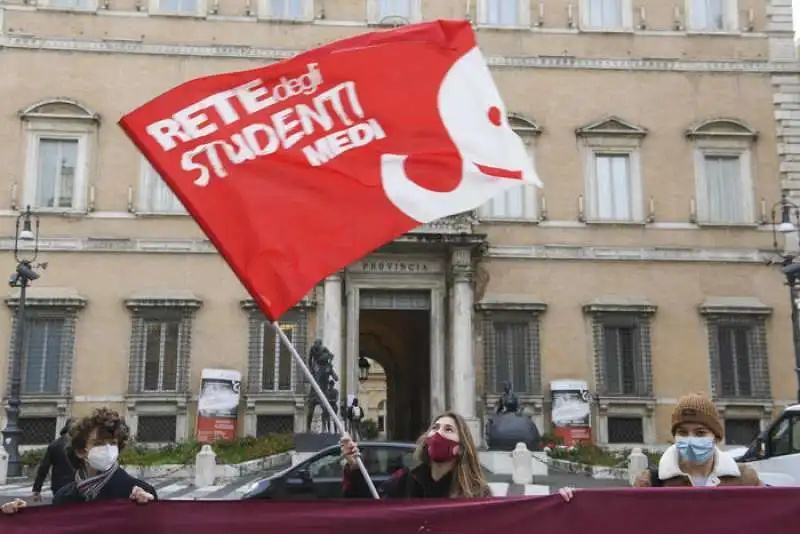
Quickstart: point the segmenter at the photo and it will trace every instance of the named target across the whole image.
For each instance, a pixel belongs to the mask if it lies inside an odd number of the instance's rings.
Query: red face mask
[[[427,438],[426,443],[428,456],[432,462],[438,463],[442,463],[450,461],[454,459],[458,456],[457,450],[459,443],[445,437],[438,432]]]

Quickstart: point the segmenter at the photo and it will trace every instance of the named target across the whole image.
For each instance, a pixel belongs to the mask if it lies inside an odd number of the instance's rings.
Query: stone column
[[[445,348],[446,323],[445,318],[445,295],[443,289],[433,289],[431,293],[430,356],[430,416],[435,417],[446,409]]]
[[[347,302],[346,300],[347,318],[347,338],[345,372],[346,379],[346,391],[348,399],[357,394],[358,382],[358,367],[357,369],[359,347],[360,297],[359,288],[348,285],[346,290]]]
[[[333,365],[336,372],[340,379],[338,386],[341,392],[341,386],[343,382],[343,363],[344,358],[342,338],[342,287],[343,283],[341,273],[337,272],[327,277],[324,282],[324,301],[322,322],[323,326],[322,341],[334,356]]]
[[[452,278],[453,282],[452,349],[451,388],[453,392],[453,400],[452,409],[466,419],[478,444],[482,443],[482,435],[478,418],[476,416],[476,369],[473,350],[473,292],[472,281],[473,269],[471,251],[467,246],[453,249],[451,257]]]

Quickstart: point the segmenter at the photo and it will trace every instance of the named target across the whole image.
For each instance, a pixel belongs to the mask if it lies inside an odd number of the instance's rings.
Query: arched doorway
[[[373,369],[369,373],[370,379],[359,385],[359,389],[372,400],[374,409],[368,411],[366,417],[378,423],[379,417],[383,417],[384,439],[396,441],[414,441],[428,424],[430,389],[429,331],[430,317],[426,311],[406,310],[361,310],[359,345],[361,353],[378,364],[384,375],[384,391],[379,391],[377,381],[372,379]]]

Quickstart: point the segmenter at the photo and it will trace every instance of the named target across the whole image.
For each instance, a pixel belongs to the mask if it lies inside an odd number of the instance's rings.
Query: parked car
[[[766,485],[775,486],[800,486],[800,403],[788,407],[746,449],[737,453],[737,461],[746,463],[757,471],[761,479]]]
[[[341,457],[339,445],[325,448],[311,457],[281,472],[253,482],[242,498],[243,500],[260,499],[297,500],[342,498],[342,472],[345,460]],[[415,463],[413,456],[416,444],[410,443],[386,442],[359,442],[362,460],[376,486],[379,486],[398,470],[404,467],[413,467]]]

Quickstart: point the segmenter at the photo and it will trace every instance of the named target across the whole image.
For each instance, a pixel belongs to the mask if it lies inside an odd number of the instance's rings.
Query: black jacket
[[[414,469],[403,468],[394,473],[391,478],[382,484],[378,489],[379,496],[383,499],[402,498],[449,498],[452,485],[453,473],[449,473],[436,482],[431,476],[430,467],[426,464],[422,464]],[[360,470],[356,467],[345,467],[343,483],[343,497],[348,498],[371,498],[372,496]]]
[[[38,467],[37,472],[33,486],[33,492],[40,493],[45,480],[48,474],[52,470],[50,484],[54,494],[60,489],[66,485],[74,481],[74,469],[68,459],[66,451],[67,438],[62,436],[50,444],[47,448],[45,454]]]
[[[153,495],[156,501],[157,497],[156,490],[149,484],[133,477],[122,468],[118,468],[106,484],[100,491],[95,500],[99,501],[108,500],[129,499],[134,487],[138,486],[145,491]],[[77,490],[75,481],[59,490],[55,495],[53,501],[53,505],[57,505],[75,502],[86,502],[86,500]]]

